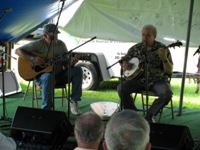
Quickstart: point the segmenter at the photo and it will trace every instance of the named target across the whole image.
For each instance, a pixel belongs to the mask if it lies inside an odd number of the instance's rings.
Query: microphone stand
[[[149,102],[148,95],[149,91],[148,78],[148,60],[147,49],[147,45],[146,43],[146,48],[144,53],[145,57],[144,59],[145,71],[145,80],[146,78],[145,83],[146,99],[146,103],[147,103],[146,105],[147,115],[149,118],[148,109],[148,100]],[[128,60],[132,58],[134,56],[131,56],[135,53],[134,52],[133,50],[129,55],[127,55],[116,62],[108,67],[107,66],[107,70],[109,69],[118,63],[120,63],[126,60]],[[123,84],[122,83],[123,79],[122,74],[123,76],[123,70],[122,65],[120,71],[121,81],[120,79],[121,85],[121,89],[123,88]],[[123,97],[122,90],[119,92],[121,92],[121,96],[120,107],[122,111],[123,108]]]
[[[124,104],[124,99],[123,101],[124,97],[122,92],[123,86],[123,69],[121,65],[119,66],[121,66],[120,69],[120,81],[121,89],[120,93],[121,97],[120,104],[120,109],[122,112]],[[133,57],[131,56],[134,54],[130,53],[129,56],[122,57],[121,59],[111,65],[106,68],[108,70],[109,69],[118,63],[120,63]]]
[[[52,80],[53,87],[52,85],[53,89],[53,93],[52,95],[53,101],[52,99],[53,103],[52,101],[53,105],[53,111],[54,109],[54,94],[55,96],[54,89],[55,84],[54,86],[55,81],[54,77],[55,77],[54,65],[54,61],[55,61],[62,58],[63,56],[68,55],[69,55],[68,71],[68,82],[70,82],[71,76],[71,52],[81,46],[95,39],[97,37],[94,37],[84,43],[78,46],[64,54],[58,57],[54,58],[54,51],[53,54],[53,60],[48,62],[49,63],[44,63],[47,64],[52,64],[53,62],[53,80],[52,78],[53,82]],[[63,2],[61,8],[60,12],[59,13],[55,29],[53,35],[53,37],[54,39],[55,32],[57,28],[60,17],[64,6],[65,0],[60,0]],[[68,116],[69,118],[69,113],[70,97],[70,84],[68,84],[68,97],[67,95],[68,99]],[[51,44],[52,42],[53,39],[51,39]],[[49,48],[51,45],[50,43],[50,45]],[[47,61],[47,56],[46,59]]]
[[[47,58],[50,50],[50,48],[52,45],[53,41],[55,37],[54,38],[55,34],[58,24],[64,5],[65,1],[63,0],[62,3],[61,9],[58,16],[57,22],[55,26],[54,33],[53,31],[53,36],[51,36],[51,40],[48,50],[45,60],[45,62],[46,62],[47,62]],[[52,67],[52,100],[53,110],[55,110],[55,97],[54,99],[55,93],[54,89],[55,87],[55,74],[54,63],[55,62],[51,63]],[[54,46],[52,50],[53,60],[54,58]],[[47,64],[47,63],[44,63],[46,64]]]
[[[148,57],[147,52],[148,54],[147,45],[146,43],[146,48],[144,52],[145,54],[145,62],[144,60],[145,70],[144,68],[145,72],[145,89],[146,99],[146,103],[147,117],[148,121],[150,118],[149,119],[150,115],[149,117],[148,107],[149,97],[148,98],[149,92],[149,88],[148,73],[148,65],[149,65],[148,61]]]
[[[121,65],[120,72],[120,81],[121,85],[120,83],[121,87],[121,92],[120,90],[121,98],[120,105],[120,109],[122,112],[124,105],[124,96],[122,92],[123,86],[123,69]]]
[[[1,53],[2,63],[2,67],[1,71],[2,75],[2,95],[3,109],[3,116],[1,116],[0,121],[5,121],[12,122],[12,119],[6,116],[6,110],[5,95],[5,82],[4,75],[4,71],[6,71],[6,69],[4,67],[4,59],[3,54],[4,54],[12,58],[17,59],[9,55],[4,52]],[[2,127],[3,128],[7,126],[11,126],[9,125],[3,125],[1,126],[0,127]]]
[[[53,107],[53,110],[55,110],[55,96],[54,98],[55,94],[55,89],[54,91],[55,87],[55,75],[54,62],[52,66],[53,70],[53,74],[52,85],[53,90],[52,88],[53,91],[52,94],[53,92],[52,96],[53,100],[52,98]],[[58,26],[58,25],[62,11],[65,3],[65,1],[63,0],[62,3],[61,9],[59,13],[57,21],[56,26],[53,33],[53,37],[51,37],[51,44],[53,42],[55,33]],[[54,58],[54,48],[53,50],[53,60]]]
[[[123,69],[121,65],[119,66],[121,66],[120,69],[120,83],[121,89],[120,93],[121,97],[120,102],[120,110],[122,111],[123,110],[124,102],[124,96],[122,92],[123,86]],[[122,61],[126,59],[120,59],[120,60],[111,65],[112,66],[107,67],[107,71],[109,69],[116,64],[119,63],[124,62]]]
[[[53,106],[53,110],[55,110],[55,96],[54,98],[55,94],[55,89],[54,91],[55,87],[55,65],[53,62],[52,67],[52,100]],[[55,54],[54,49],[54,47],[51,48],[53,48],[52,51],[53,59],[54,57],[54,52]],[[52,38],[51,36],[51,44],[49,45],[51,45],[54,39],[54,35]]]
[[[70,99],[70,87],[71,73],[71,55],[73,51],[89,42],[97,38],[95,37],[97,36],[94,37],[83,43],[74,48],[63,54],[55,58],[53,57],[54,58],[50,61],[46,63],[45,64],[45,65],[54,64],[55,62],[56,61],[63,58],[65,56],[69,55],[68,71],[68,83],[69,81],[68,86],[68,97],[67,95],[68,103],[68,118],[70,115],[69,111]],[[54,72],[54,69],[53,70]],[[54,99],[53,100],[54,102]]]
[[[70,118],[70,109],[69,111],[70,107],[70,93],[71,89],[70,91],[71,87],[70,85],[71,75],[71,54],[72,50],[69,54],[68,65],[68,89],[67,93],[68,93],[67,97],[68,101],[68,118]]]
[[[72,49],[67,52],[66,52],[59,56],[55,58],[54,58],[50,61],[44,64],[47,65],[48,65],[54,62],[55,61],[60,59],[63,58],[63,57],[68,55],[78,48],[93,40],[97,37],[94,37],[85,42]]]
[[[67,90],[68,96],[67,95],[68,102],[68,118],[70,117],[70,113],[69,109],[70,105],[70,87],[71,73],[71,55],[72,51],[85,44],[91,41],[92,40],[93,40],[97,37],[94,37],[84,43],[80,45],[69,51],[62,56],[60,56],[54,59],[53,61],[60,59],[66,55],[69,55],[68,60],[69,60],[68,63],[68,92]],[[56,28],[55,28],[54,32],[55,34],[55,31],[58,25],[58,24],[60,17],[62,11],[64,6],[65,0],[60,0],[63,2],[61,8],[60,13],[59,13],[56,25]],[[54,99],[54,96],[53,97]]]

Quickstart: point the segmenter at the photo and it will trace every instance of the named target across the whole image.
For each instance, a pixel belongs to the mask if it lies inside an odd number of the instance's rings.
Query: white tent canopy
[[[189,14],[189,9],[190,1],[186,0],[84,0],[83,2],[70,21],[66,25],[62,24],[67,32],[71,34],[79,37],[90,38],[96,36],[100,39],[116,40],[119,41],[136,42],[140,41],[140,32],[143,25],[148,24],[152,24],[156,26],[158,30],[157,40],[167,44],[171,43],[173,41],[180,40],[185,44],[187,34],[187,30]],[[191,35],[190,46],[196,47],[199,45],[200,25],[200,10],[199,8],[200,4],[200,0],[195,0],[193,15],[193,19],[191,29]]]

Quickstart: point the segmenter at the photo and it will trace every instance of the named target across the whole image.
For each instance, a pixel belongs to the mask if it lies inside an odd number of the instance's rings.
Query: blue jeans
[[[35,82],[37,85],[42,87],[42,109],[46,109],[51,110],[53,106],[52,100],[53,90],[54,90],[52,86],[52,73],[44,73],[39,76],[36,80],[35,78]],[[83,75],[82,70],[80,67],[76,67],[76,66],[72,68],[71,69],[71,74],[70,81],[72,84],[72,92],[70,96],[73,101],[81,101],[82,91],[82,77]],[[60,74],[56,75],[55,80],[55,84],[67,84],[68,82],[68,70],[63,70]]]

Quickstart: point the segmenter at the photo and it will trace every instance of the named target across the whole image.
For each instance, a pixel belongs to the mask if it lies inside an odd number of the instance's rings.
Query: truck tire
[[[83,75],[82,88],[84,90],[93,90],[97,89],[97,88],[99,85],[99,79],[97,71],[95,67],[95,65],[90,62],[79,62],[75,65],[81,67],[83,71]]]

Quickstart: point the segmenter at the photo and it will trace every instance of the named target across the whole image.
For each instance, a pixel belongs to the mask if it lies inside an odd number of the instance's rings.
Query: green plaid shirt
[[[148,51],[147,56],[147,67],[148,73],[147,71],[149,85],[151,85],[155,82],[154,81],[161,79],[168,79],[169,75],[167,75],[164,71],[163,63],[158,54],[157,55],[157,50],[162,47],[166,47],[165,45],[159,42],[155,41],[151,51]],[[142,80],[141,81],[145,82],[145,67],[146,69],[145,62],[146,50],[145,45],[141,42],[131,47],[128,51],[128,52],[125,57],[130,60],[131,58],[135,57],[139,59],[140,63],[139,67],[143,67],[143,71],[144,70],[140,76],[138,77]],[[172,58],[169,49],[168,50],[167,48],[168,52],[167,56],[169,61],[173,64]]]

